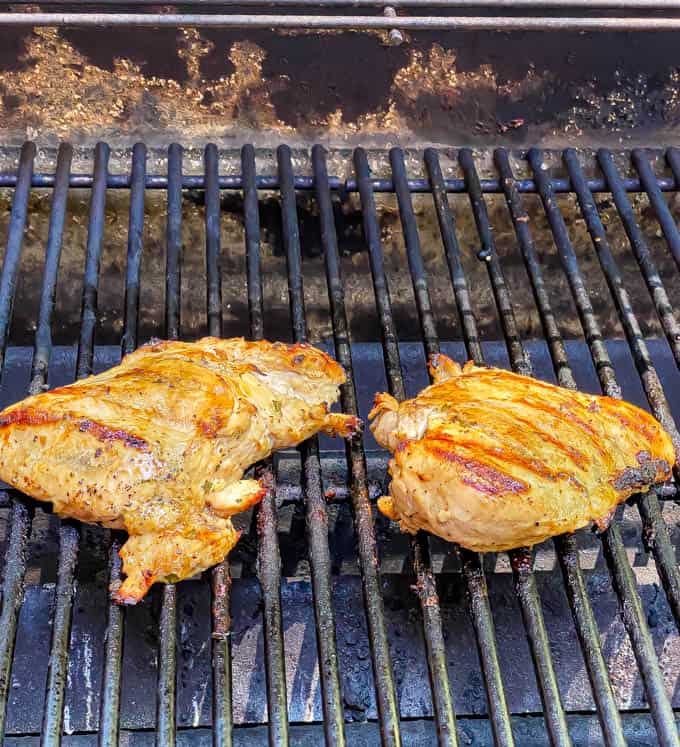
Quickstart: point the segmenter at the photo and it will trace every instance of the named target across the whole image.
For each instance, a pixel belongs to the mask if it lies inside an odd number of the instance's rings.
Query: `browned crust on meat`
[[[79,422],[79,431],[90,433],[100,441],[105,442],[119,441],[125,446],[141,451],[149,451],[149,446],[148,442],[141,438],[122,429],[113,430],[95,421],[88,419],[81,419]]]
[[[46,411],[30,408],[17,408],[6,412],[0,416],[0,428],[12,426],[35,426],[53,424],[67,421],[76,423],[81,432],[88,433],[103,443],[118,441],[125,446],[141,451],[149,451],[149,445],[146,440],[123,429],[112,429],[103,424],[88,418],[79,418],[66,415],[55,415]]]
[[[474,456],[464,455],[454,447],[452,449],[450,440],[439,436],[423,439],[422,443],[425,449],[439,459],[456,464],[464,469],[460,481],[491,497],[509,493],[519,494],[528,492],[529,486],[524,482],[493,466]]]

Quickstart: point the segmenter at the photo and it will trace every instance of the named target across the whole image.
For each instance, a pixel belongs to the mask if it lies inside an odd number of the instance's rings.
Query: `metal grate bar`
[[[591,686],[597,709],[605,744],[618,747],[623,747],[626,743],[622,728],[621,717],[617,709],[608,670],[603,657],[599,632],[588,595],[585,580],[580,566],[576,540],[574,534],[565,534],[555,538],[554,542],[556,547],[567,594],[585,661]]]
[[[75,575],[78,555],[79,530],[72,524],[64,522],[59,527],[59,557],[50,653],[46,683],[46,695],[42,726],[41,745],[59,745],[61,741],[64,697],[68,664],[68,649],[71,625]],[[46,386],[51,348],[51,327],[68,194],[68,178],[72,160],[72,149],[70,145],[61,144],[58,152],[55,189],[53,193],[38,321],[29,390],[31,394],[41,393]]]
[[[550,738],[553,745],[572,745],[556,679],[550,647],[533,570],[533,552],[528,548],[520,548],[509,552],[515,585],[532,654]],[[532,375],[532,367],[520,340],[509,295],[497,255],[489,218],[471,151],[463,148],[459,153],[459,161],[467,183],[469,197],[482,247],[480,258],[486,262],[512,367],[515,372],[524,375]]]
[[[195,178],[205,189],[207,316],[210,334],[222,334],[220,258],[220,189],[243,185],[251,338],[261,339],[265,331],[257,191],[265,182],[280,185],[293,333],[296,342],[308,339],[295,189],[314,189],[319,211],[336,355],[351,377],[340,393],[343,412],[358,412],[331,191],[348,184],[359,191],[390,392],[406,396],[373,192],[395,189],[424,347],[429,356],[440,348],[411,192],[432,193],[467,349],[472,358],[482,361],[482,349],[459,251],[453,214],[446,195],[451,191],[469,194],[512,367],[522,373],[531,373],[531,364],[518,331],[482,195],[504,191],[559,383],[576,386],[536,255],[521,193],[539,190],[603,390],[614,397],[621,394],[555,195],[563,186],[576,193],[652,410],[680,444],[680,440],[592,197],[596,191],[610,191],[677,362],[680,349],[677,320],[626,192],[633,180],[621,179],[607,150],[597,153],[605,178],[585,179],[574,151],[563,154],[570,177],[552,180],[537,150],[529,155],[533,179],[514,180],[507,151],[495,152],[499,179],[479,180],[470,151],[458,152],[464,179],[443,180],[436,150],[425,152],[428,179],[408,180],[402,150],[390,151],[391,179],[371,179],[365,152],[354,151],[356,179],[345,182],[328,175],[324,150],[318,145],[312,151],[313,177],[295,177],[288,147],[279,148],[277,176],[257,177],[253,147],[243,147],[241,176],[220,177],[217,147],[206,147],[204,175]],[[399,711],[384,616],[378,549],[368,493],[366,458],[360,438],[346,444],[352,502],[383,744],[400,745]],[[317,439],[301,447],[326,738],[330,744],[344,744],[345,738],[332,602],[332,573]],[[258,575],[262,588],[270,745],[287,744],[289,735],[281,606],[281,561],[277,537],[275,477],[269,461],[254,471],[268,490],[258,512]],[[602,537],[604,550],[662,745],[678,745],[676,725],[619,528],[615,523]],[[59,529],[59,561],[41,743],[60,744],[79,536],[77,527],[64,522]],[[624,739],[573,534],[554,539],[607,745],[623,745]],[[430,564],[428,538],[422,534],[410,545],[422,612],[436,726],[441,744],[458,744],[435,579]],[[14,647],[23,594],[32,509],[12,494],[0,612],[0,735],[4,730]],[[61,146],[50,185],[54,190],[29,391],[39,392],[45,387],[52,342],[50,333],[68,192],[78,175],[70,174],[71,147]],[[493,620],[479,554],[460,551],[485,682],[495,743],[514,744],[498,660]],[[529,551],[510,553],[518,592],[553,744],[569,744]],[[100,142],[96,147],[92,187],[77,363],[77,378],[91,374],[96,326],[97,290],[108,185],[108,147]],[[229,571],[226,561],[213,574],[213,741],[220,746],[232,743]],[[134,147],[131,175],[116,175],[131,187],[123,355],[135,349],[138,339],[139,289],[145,190],[156,177],[146,175],[146,149],[140,143]],[[168,150],[167,201],[166,335],[172,340],[180,337],[182,192],[187,178],[182,172],[183,149],[175,144]],[[4,360],[31,186],[35,148],[27,143],[22,150],[0,287],[0,363]],[[177,609],[176,588],[163,586],[160,622],[156,744],[176,743]],[[100,744],[118,744],[124,615],[119,605],[109,605],[100,715]],[[653,553],[676,621],[680,623],[680,576],[656,492],[638,498],[646,548]],[[663,193],[675,180],[655,178],[645,150],[638,153],[639,188],[648,190],[657,215],[668,210]],[[121,580],[120,541],[115,534],[110,547],[110,574],[113,587]],[[665,153],[672,170],[680,169],[680,153]]]
[[[140,267],[143,244],[145,180],[146,166],[146,148],[144,144],[138,142],[133,148],[129,225],[126,272],[125,303],[124,332],[122,342],[122,354],[127,355],[137,347],[139,304]]]
[[[10,219],[7,242],[0,281],[0,365],[4,365],[4,359],[11,320],[20,258],[23,242],[23,236],[26,223],[33,167],[36,151],[35,145],[31,142],[27,142],[22,146],[17,179]]]
[[[31,529],[33,508],[13,497],[9,518],[1,598],[0,629],[4,633],[0,637],[0,740],[4,734],[7,703],[18,617],[24,594],[24,577],[26,569],[26,554]],[[4,363],[7,341],[27,214],[32,172],[36,149],[33,143],[25,143],[21,151],[18,176],[11,212],[7,242],[0,283],[0,366]]]
[[[38,322],[35,338],[34,352],[29,387],[29,394],[34,395],[43,392],[46,385],[51,347],[51,323],[54,306],[58,271],[61,254],[62,240],[68,195],[68,175],[72,159],[72,147],[63,143],[59,148],[56,172],[56,182],[52,197],[52,206],[50,216],[43,274]]]
[[[181,228],[182,224],[182,170],[183,150],[181,146],[175,143],[170,145],[168,151],[168,177],[167,200],[166,249],[166,315],[165,326],[168,339],[175,340],[179,339],[181,328],[181,276],[182,266],[181,262],[182,250]]]
[[[602,534],[603,546],[623,612],[623,619],[632,643],[661,743],[665,745],[676,745],[680,744],[673,714],[663,681],[659,665],[632,571],[625,552],[617,523],[613,521],[608,530]],[[543,204],[558,250],[559,255],[572,292],[591,353],[603,390],[609,396],[622,397],[590,300],[566,227],[543,169],[542,153],[534,148],[529,153],[528,158],[538,184]]]
[[[637,222],[631,205],[611,153],[605,149],[600,149],[597,154],[598,163],[608,183],[631,248],[636,258],[659,317],[676,362],[680,367],[680,325],[676,319],[664,286],[643,234]]]
[[[607,560],[621,604],[623,620],[631,640],[641,674],[644,682],[648,700],[659,738],[659,743],[664,747],[678,747],[680,741],[674,716],[666,690],[647,623],[645,612],[635,586],[635,582],[625,550],[618,525],[614,522],[602,538]]]
[[[437,729],[440,743],[446,745],[457,745],[455,717],[450,689],[438,596],[434,576],[432,572],[426,535],[420,533],[410,541],[413,566],[416,577],[416,590],[421,605],[428,662]],[[371,186],[369,166],[365,151],[358,147],[354,152],[355,167],[361,198],[365,241],[368,245],[369,256],[375,296],[382,330],[384,356],[389,389],[391,394],[400,401],[406,398],[398,344],[385,272],[383,254],[379,232],[375,202]]]
[[[576,153],[572,148],[565,151],[564,158],[573,181],[581,210],[586,222],[593,244],[613,297],[646,395],[653,413],[671,437],[675,446],[676,460],[680,455],[680,438],[662,386],[654,367],[616,262],[609,246],[606,233],[591,194],[587,189]],[[669,601],[678,624],[680,624],[680,575],[666,524],[661,515],[657,496],[653,490],[640,495],[638,501],[644,524],[644,535],[647,539],[648,548],[652,550]]]
[[[495,31],[539,31],[544,32],[567,31],[609,32],[638,31],[668,31],[680,28],[680,18],[676,15],[661,16],[657,15],[635,16],[534,15],[524,16],[499,14],[476,16],[467,15],[391,16],[379,15],[319,15],[244,13],[160,13],[90,12],[12,12],[0,12],[0,25],[10,27],[62,27],[66,26],[127,28],[170,27],[274,29],[306,29],[391,30],[395,27],[408,30]]]
[[[165,583],[162,589],[161,611],[159,625],[159,656],[156,711],[156,744],[160,747],[173,747],[176,742],[176,718],[175,714],[177,645],[177,592],[175,584]],[[172,340],[178,339],[180,330],[181,286],[181,238],[182,204],[181,181],[183,152],[181,146],[172,143],[168,150],[168,177],[166,243],[166,338]]]
[[[282,569],[278,537],[275,479],[273,460],[270,458],[256,467],[255,474],[266,491],[258,508],[257,528],[259,537],[257,563],[257,572],[262,591],[262,597],[269,728],[269,742],[272,747],[288,744],[289,740],[285,660],[283,636],[281,588]],[[252,145],[244,145],[241,155],[244,189],[244,211],[248,296],[251,338],[262,341],[264,334],[264,309],[261,270],[261,257],[259,207],[256,180],[255,152]]]
[[[495,629],[489,602],[487,585],[480,555],[459,547],[463,572],[467,585],[470,609],[486,686],[488,706],[496,745],[513,745],[514,742],[498,658]],[[459,246],[455,230],[454,218],[443,186],[441,169],[437,153],[433,148],[425,151],[425,161],[432,188],[432,193],[458,310],[462,325],[466,349],[472,358],[482,358],[481,346],[471,305],[468,287],[461,261]]]
[[[579,562],[574,535],[563,535],[554,539],[572,613],[584,656],[606,744],[621,747],[625,744],[620,715],[617,708],[606,664],[602,654],[599,633]],[[527,268],[557,378],[561,386],[576,389],[576,385],[545,286],[528,223],[529,219],[517,190],[507,153],[503,148],[494,152],[494,160],[506,190],[506,199],[524,261]]]
[[[107,624],[105,644],[105,654],[99,724],[100,726],[99,747],[117,747],[118,743],[120,697],[124,620],[124,612],[123,607],[109,600],[107,614]],[[114,537],[111,542],[109,553],[109,575],[110,587],[114,584],[120,584],[121,578],[122,562],[119,555],[122,543],[118,537]]]
[[[578,314],[585,334],[604,393],[615,398],[621,398],[621,391],[616,378],[585,284],[579,269],[564,220],[542,168],[543,164],[541,153],[533,149],[528,156],[529,162],[534,170],[547,218],[575,300]]]
[[[53,622],[52,640],[46,690],[46,702],[43,720],[41,745],[57,745],[61,743],[64,698],[68,665],[68,649],[72,615],[73,596],[75,591],[74,583],[79,547],[79,530],[74,526],[64,522],[59,529],[59,555],[58,578],[55,596],[56,601]]]
[[[262,340],[264,336],[264,309],[261,262],[259,207],[255,158],[255,151],[253,145],[244,145],[241,153],[244,199],[244,215],[246,250],[248,301],[250,329],[253,339]]]
[[[207,305],[208,331],[209,335],[219,337],[222,333],[222,303],[220,253],[221,249],[220,224],[220,195],[218,179],[218,154],[217,147],[213,144],[208,144],[205,150],[205,174],[206,178],[205,203],[206,251],[207,285]]]
[[[356,437],[346,444],[346,455],[350,466],[351,496],[363,584],[363,590],[382,740],[384,747],[398,747],[401,743],[398,705],[384,615],[379,567],[379,559],[368,489],[368,479],[365,455],[361,439]],[[354,380],[348,324],[336,231],[324,149],[317,144],[312,150],[312,159],[320,219],[336,357],[347,373],[348,380],[341,388],[341,404],[344,412],[355,416],[359,414]]]
[[[322,486],[317,437],[313,437],[300,446],[302,462],[302,486],[306,501],[306,520],[310,549],[310,559],[319,662],[326,743],[330,745],[345,745],[342,702],[335,635],[335,625],[331,589],[331,560],[328,539],[328,520]],[[277,157],[281,190],[283,235],[287,261],[288,285],[294,342],[303,343],[307,341],[307,329],[304,300],[299,231],[291,152],[289,146],[278,146]]]
[[[632,151],[632,160],[640,178],[641,184],[648,197],[650,202],[653,207],[665,238],[678,267],[680,268],[680,233],[668,206],[656,182],[656,178],[644,149],[638,148]]]
[[[407,181],[407,177],[403,151],[399,148],[391,148],[389,155],[395,189],[399,208],[399,212],[413,287],[425,351],[428,358],[440,352],[439,341],[429,293],[428,281],[422,257],[417,225]]]
[[[214,747],[231,747],[233,723],[231,688],[232,680],[230,634],[231,620],[229,607],[231,583],[228,558],[224,560],[211,571],[212,609],[213,722],[212,727],[213,743]],[[217,337],[222,337],[221,266],[220,262],[221,242],[220,198],[218,174],[218,150],[214,144],[207,144],[204,155],[206,189],[205,198],[206,260],[207,276],[207,304],[208,334]]]
[[[51,652],[46,691],[46,701],[42,732],[44,744],[59,744],[61,740],[65,686],[68,666],[68,650],[76,566],[79,549],[79,533],[76,528],[63,522],[60,528],[60,556]],[[99,143],[95,150],[94,183],[91,198],[81,319],[81,328],[76,369],[78,378],[83,378],[91,373],[96,313],[96,300],[101,242],[103,233],[107,167],[109,152],[107,144]],[[68,168],[64,168],[63,180],[68,184]],[[53,293],[48,303],[53,304]],[[63,215],[61,221],[63,227]]]
[[[623,284],[623,280],[609,245],[606,233],[592,196],[587,188],[575,150],[567,149],[563,157],[572,178],[581,211],[592,239],[593,246],[596,252],[618,311],[643,387],[653,413],[672,438],[676,451],[676,456],[680,456],[680,438],[664,392],[650,356],[628,294]]]
[[[105,143],[98,143],[95,149],[94,180],[91,196],[85,270],[81,309],[81,324],[77,356],[76,375],[79,380],[92,374],[99,274],[105,218],[106,182],[110,149]],[[111,655],[115,655],[117,638],[122,634],[122,620],[116,612],[109,611],[109,617],[106,642],[106,653],[104,681],[116,676],[115,672],[111,672],[106,669]],[[100,713],[100,729],[102,734],[107,733],[107,725]],[[112,578],[120,578],[119,568],[117,574],[110,574]],[[117,552],[118,544],[114,549],[113,542],[110,553]],[[110,738],[108,744],[115,744],[115,738]],[[105,740],[100,737],[100,743],[105,744]],[[114,555],[113,562],[119,562]]]
[[[10,686],[12,661],[16,637],[17,623],[24,595],[24,578],[26,570],[26,557],[34,509],[14,497],[9,515],[7,548],[5,555],[2,594],[2,611],[0,618],[3,634],[0,640],[0,695],[2,706],[0,717],[0,735],[4,735],[8,692]]]
[[[346,192],[359,192],[356,179],[342,179],[336,176],[328,176],[331,189]],[[242,190],[245,184],[241,175],[224,175],[219,177],[219,185],[221,190]],[[129,189],[131,185],[130,174],[108,174],[107,187],[111,189]],[[146,174],[145,189],[168,189],[168,174]],[[94,180],[93,174],[71,173],[69,186],[73,188],[92,188]],[[182,189],[205,189],[205,175],[183,174],[182,179]],[[34,173],[30,185],[37,188],[52,188],[56,177],[50,173]],[[278,176],[256,176],[257,190],[279,190]],[[480,179],[483,193],[503,193],[503,185],[497,178]],[[463,179],[453,178],[443,180],[445,191],[451,193],[463,193],[467,190]],[[661,192],[672,192],[678,189],[680,179],[660,177],[655,180]],[[372,178],[371,182],[375,193],[394,192],[394,185],[390,179]],[[409,190],[414,193],[429,193],[430,189],[428,179],[408,179]],[[571,182],[565,178],[552,178],[551,184],[555,193],[573,192]],[[609,188],[604,178],[588,179],[588,185],[593,193],[609,193]],[[537,193],[535,181],[530,178],[516,180],[517,188],[520,193]],[[623,184],[626,191],[632,193],[645,192],[639,178],[624,178]],[[296,190],[314,190],[313,177],[296,176],[294,182]],[[17,173],[0,173],[0,187],[15,187],[18,179]]]
[[[494,161],[503,181],[506,199],[522,254],[530,279],[533,293],[544,329],[545,338],[550,350],[557,379],[560,385],[569,388],[577,388],[568,360],[557,322],[553,312],[543,278],[540,264],[536,255],[529,225],[529,217],[523,205],[511,167],[507,151],[498,148],[494,153]]]
[[[137,336],[139,301],[140,267],[143,242],[146,162],[147,152],[143,143],[136,143],[133,148],[131,178],[125,293],[124,326],[120,349],[124,357],[137,347]],[[108,604],[108,621],[106,637],[106,656],[104,664],[103,687],[100,709],[100,747],[115,747],[118,743],[120,712],[120,696],[124,624],[124,608],[110,600]],[[120,585],[122,564],[119,554],[122,544],[121,540],[114,534],[109,553],[110,589]]]
[[[671,169],[671,172],[674,180],[680,177],[680,152],[677,147],[671,147],[666,150],[666,160]]]
[[[437,151],[432,148],[425,150],[424,156],[431,186],[432,195],[452,284],[457,307],[460,318],[466,350],[472,359],[481,359],[483,355],[476,322],[471,302],[470,294],[462,263],[459,244],[456,233],[454,216],[449,204]]]
[[[177,613],[176,585],[167,583],[162,587],[162,599],[159,626],[159,665],[157,689],[157,709],[156,744],[160,747],[172,747],[176,741],[175,706],[176,680]]]
[[[106,143],[98,143],[95,149],[94,180],[91,196],[85,268],[81,310],[81,322],[76,369],[77,379],[84,378],[92,373],[100,261],[101,257],[104,230],[108,164],[110,149]]]
[[[392,0],[393,7],[404,8],[420,7],[435,8],[498,8],[504,11],[507,7],[518,8],[529,8],[533,10],[561,10],[567,8],[608,8],[616,11],[637,9],[646,10],[680,10],[680,4],[675,0]],[[382,7],[380,0],[274,0],[230,0],[226,2],[217,0],[185,0],[183,6],[190,7],[194,6],[205,7],[212,5],[246,7],[318,7],[322,8],[337,7]],[[48,0],[42,5],[66,5],[73,6],[88,5],[87,0]],[[100,0],[99,5],[108,6],[125,5],[121,0]],[[156,5],[152,0],[136,0],[135,6]],[[30,0],[20,0],[11,5],[30,4]],[[8,4],[7,0],[2,4]]]

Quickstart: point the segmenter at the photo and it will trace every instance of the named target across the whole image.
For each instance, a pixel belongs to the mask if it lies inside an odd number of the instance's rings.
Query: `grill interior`
[[[254,469],[270,489],[256,512],[240,517],[244,534],[233,556],[203,578],[158,588],[138,607],[124,610],[107,602],[106,586],[120,578],[118,535],[58,519],[9,489],[1,494],[5,524],[0,629],[0,729],[9,745],[40,743],[105,744],[284,744],[434,744],[678,744],[680,584],[674,484],[631,500],[599,538],[584,530],[529,551],[482,557],[423,535],[405,538],[370,505],[384,487],[386,458],[369,435],[349,446],[321,437]],[[15,167],[3,171],[5,247],[0,287],[1,403],[102,370],[151,337],[250,336],[314,342],[331,351],[352,376],[340,399],[343,410],[365,416],[374,392],[385,389],[403,399],[427,384],[425,358],[439,350],[591,391],[624,397],[650,409],[680,444],[673,418],[680,416],[680,327],[678,322],[680,238],[676,222],[680,151],[479,153],[456,151],[294,152],[282,145],[275,154],[244,147],[237,159],[209,144],[199,155],[173,145],[162,155],[135,144],[126,171],[109,170],[110,148],[100,143],[92,153],[61,145],[55,160],[26,143]]]

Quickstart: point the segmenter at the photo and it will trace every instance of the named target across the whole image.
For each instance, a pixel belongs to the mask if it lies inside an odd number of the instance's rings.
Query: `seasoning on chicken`
[[[244,470],[276,449],[294,446],[319,431],[348,437],[360,427],[357,418],[328,412],[346,378],[341,367],[324,353],[310,346],[205,338],[195,343],[154,342],[127,356],[119,366],[66,387],[27,398],[0,413],[0,478],[34,498],[52,502],[57,514],[128,531],[129,537],[121,550],[125,580],[112,594],[119,603],[135,604],[155,581],[179,581],[222,561],[239,537],[229,517],[254,505],[264,492],[256,480],[242,479]]]
[[[603,529],[618,503],[644,488],[669,479],[676,455],[670,437],[653,417],[627,402],[572,391],[498,369],[478,367],[469,362],[462,368],[444,355],[434,356],[430,366],[435,383],[422,391],[416,398],[399,403],[388,394],[378,394],[370,418],[374,419],[371,428],[378,442],[395,453],[388,466],[391,477],[390,496],[379,498],[379,508],[387,517],[400,522],[401,530],[414,533],[421,528],[476,551],[498,551],[537,544],[550,537],[575,530],[593,521]]]

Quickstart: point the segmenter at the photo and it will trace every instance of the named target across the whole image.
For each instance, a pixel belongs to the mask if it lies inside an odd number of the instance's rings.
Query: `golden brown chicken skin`
[[[422,391],[416,398],[399,403],[388,394],[379,394],[369,418],[373,418],[371,429],[380,444],[395,453],[388,468],[391,476],[390,496],[379,499],[379,509],[409,533],[423,529],[475,551],[498,551],[536,544],[554,535],[576,530],[594,521],[603,527],[617,504],[650,485],[670,479],[675,457],[670,437],[653,417],[627,402],[572,391],[498,369],[478,367],[469,362],[462,368],[444,355],[435,356],[430,365],[435,383]]]
[[[257,481],[241,479],[246,468],[280,448],[293,446],[320,431],[349,437],[359,426],[357,418],[328,412],[346,376],[340,366],[324,353],[310,346],[205,338],[197,342],[154,342],[127,356],[119,366],[66,387],[27,398],[0,413],[0,479],[38,500],[51,501],[57,514],[128,531],[129,538],[121,550],[125,580],[112,594],[121,603],[135,604],[155,581],[178,581],[220,562],[239,539],[229,517],[257,503],[263,492]]]

